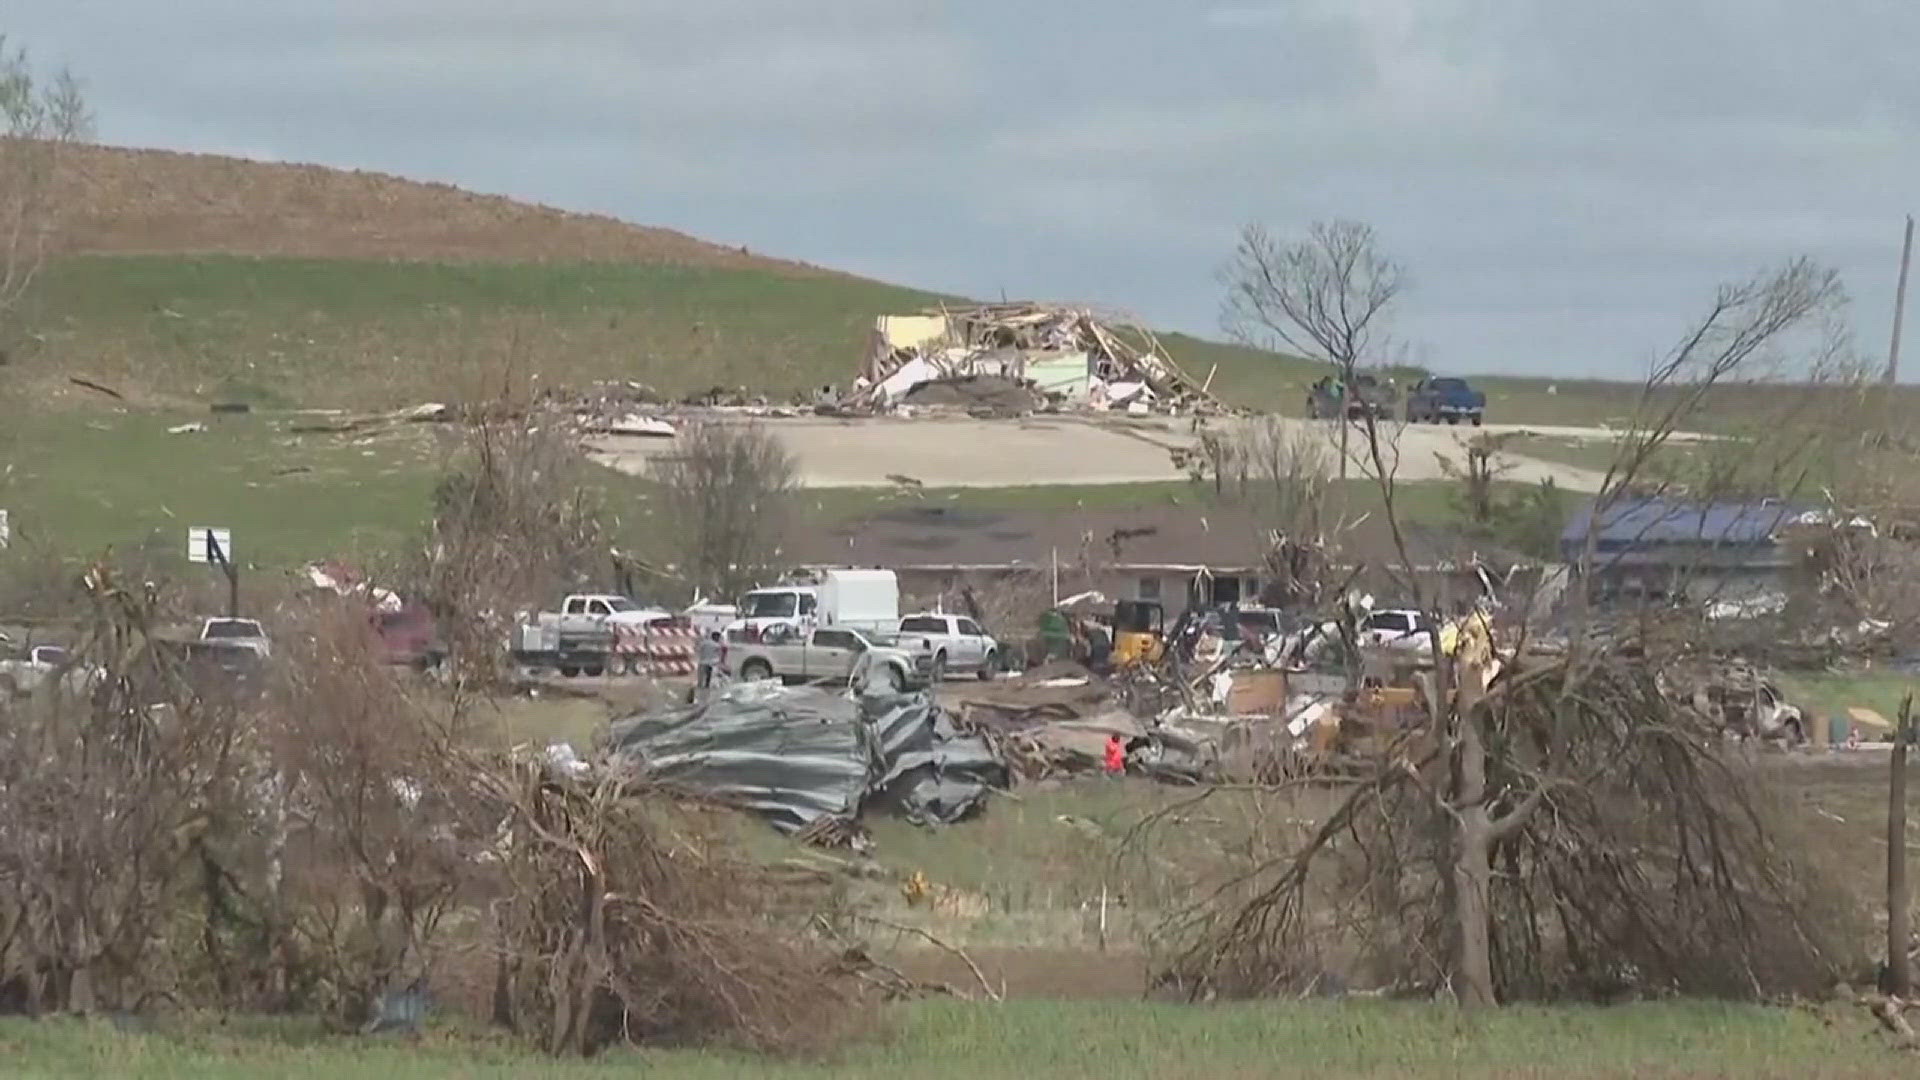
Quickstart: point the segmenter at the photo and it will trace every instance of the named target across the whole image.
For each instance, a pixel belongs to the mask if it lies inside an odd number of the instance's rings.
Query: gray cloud
[[[1212,331],[1219,294],[1212,274],[1247,219],[1284,231],[1331,214],[1371,220],[1418,283],[1395,327],[1430,363],[1455,369],[1631,376],[1722,280],[1802,250],[1843,269],[1854,291],[1864,342],[1882,347],[1898,218],[1914,201],[1920,154],[1920,82],[1904,52],[1920,35],[1920,7],[1877,0],[1631,0],[1601,5],[1524,4],[1509,0],[1140,0],[1124,5],[894,0],[639,2],[635,0],[174,0],[15,0],[3,27],[45,60],[68,63],[87,79],[109,140],[386,169],[630,218],[917,285],[979,295],[1019,293],[1102,302],[1187,330]]]

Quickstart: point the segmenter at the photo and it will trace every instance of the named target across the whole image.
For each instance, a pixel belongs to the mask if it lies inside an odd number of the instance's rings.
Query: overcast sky
[[[1218,268],[1249,219],[1283,233],[1336,214],[1372,222],[1415,284],[1393,326],[1417,360],[1437,369],[1618,377],[1638,374],[1723,279],[1802,251],[1844,271],[1863,352],[1885,355],[1902,215],[1920,204],[1920,5],[1910,0],[1618,0],[1598,4],[1529,0],[1025,0],[8,0],[0,27],[44,62],[69,65],[87,83],[103,141],[377,169],[621,217],[911,285],[970,295],[1080,300],[1140,313],[1161,325],[1218,336]]]

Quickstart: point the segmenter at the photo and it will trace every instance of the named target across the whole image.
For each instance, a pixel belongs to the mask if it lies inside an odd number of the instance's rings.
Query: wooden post
[[[1907,744],[1912,725],[1913,696],[1909,693],[1902,702],[1895,727],[1889,784],[1887,876],[1888,936],[1886,993],[1904,999],[1910,995],[1912,983],[1908,954],[1910,931],[1910,902],[1906,869],[1906,785]]]
[[[232,562],[214,534],[209,530],[207,544],[209,556],[226,576],[229,588],[228,617],[238,618],[239,600],[239,573],[237,568]]]

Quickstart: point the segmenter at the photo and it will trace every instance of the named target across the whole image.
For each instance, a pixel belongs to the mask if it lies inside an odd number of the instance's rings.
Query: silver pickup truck
[[[728,631],[720,664],[731,677],[743,680],[777,678],[789,682],[827,682],[848,684],[857,690],[870,688],[897,693],[924,687],[932,680],[933,659],[930,653],[911,651],[885,644],[857,630],[838,627],[821,627],[810,631],[790,630],[782,635],[780,626],[763,633],[741,627]]]

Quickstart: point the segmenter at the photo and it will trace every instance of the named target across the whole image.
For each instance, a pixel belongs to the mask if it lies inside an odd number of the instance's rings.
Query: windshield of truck
[[[790,618],[796,615],[798,607],[798,594],[791,592],[748,593],[741,606],[741,615],[745,618]]]
[[[900,624],[900,634],[922,633],[927,634],[946,634],[948,629],[947,619],[941,617],[920,616],[905,618]]]
[[[252,620],[212,620],[207,623],[202,636],[207,639],[232,639],[261,637],[260,626]]]
[[[611,611],[616,613],[641,610],[636,604],[623,597],[608,597],[603,600]]]

